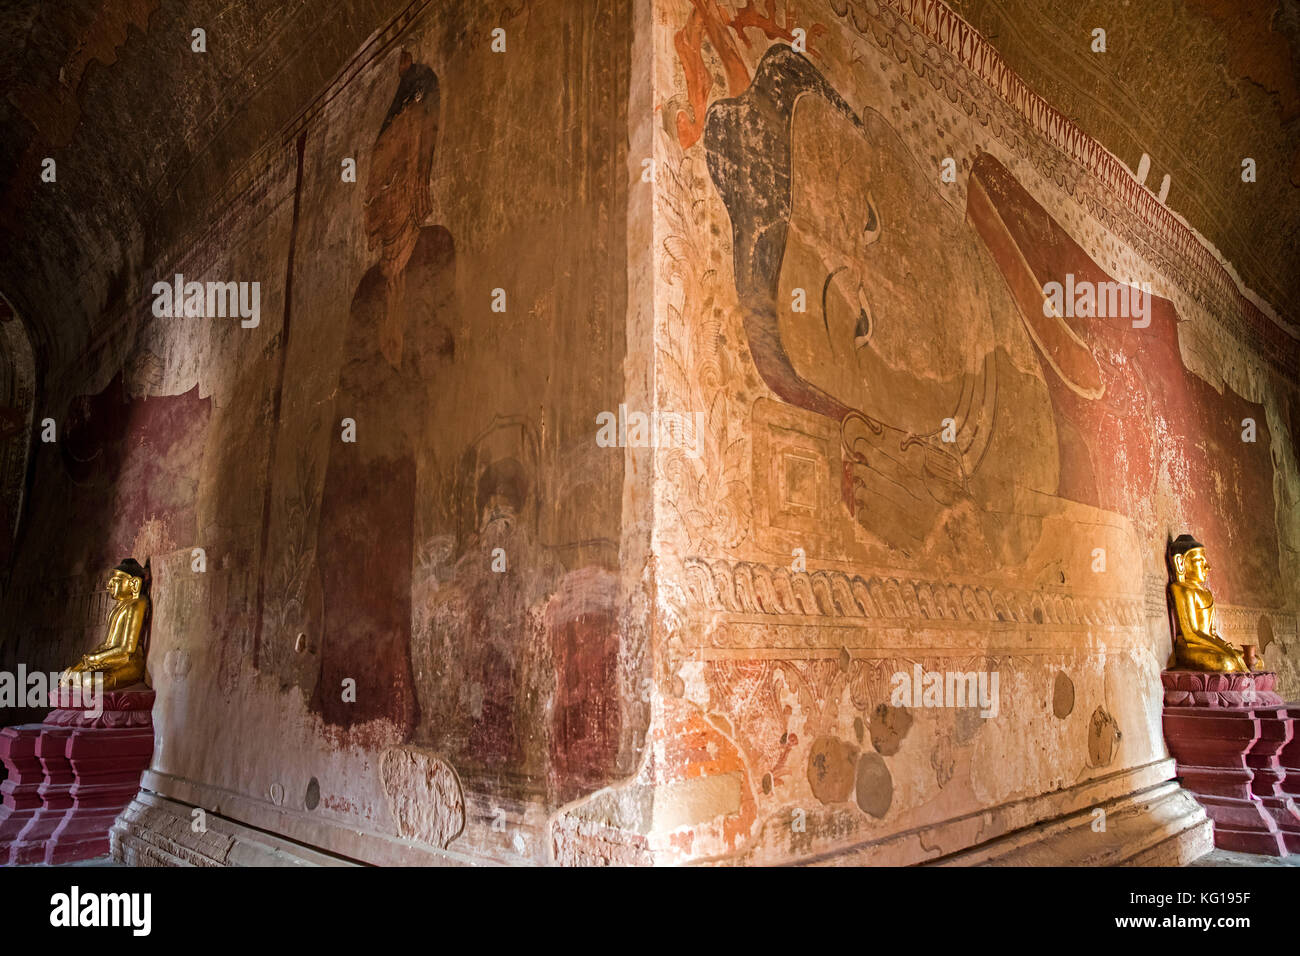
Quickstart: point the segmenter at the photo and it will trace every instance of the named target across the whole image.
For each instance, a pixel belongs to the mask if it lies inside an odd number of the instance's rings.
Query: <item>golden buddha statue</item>
[[[103,673],[104,690],[125,688],[145,681],[145,649],[142,638],[148,617],[149,600],[145,592],[149,572],[131,557],[115,567],[107,583],[107,589],[116,602],[109,614],[107,634],[103,643],[87,654],[76,664],[64,671],[60,679],[60,685],[74,684],[80,681],[89,682],[95,673]]]
[[[1218,632],[1213,595],[1206,583],[1210,566],[1203,546],[1188,534],[1183,534],[1171,543],[1169,550],[1174,578],[1168,586],[1176,621],[1172,655],[1167,667],[1171,669],[1224,672],[1250,672],[1252,668],[1247,663],[1243,651],[1221,637]]]

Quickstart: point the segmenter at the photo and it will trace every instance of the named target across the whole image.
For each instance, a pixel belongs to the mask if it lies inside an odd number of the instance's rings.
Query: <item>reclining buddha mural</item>
[[[922,169],[884,116],[869,107],[855,112],[808,58],[780,42],[766,51],[747,90],[710,106],[703,136],[710,176],[731,220],[736,291],[753,365],[776,398],[836,423],[845,455],[841,502],[866,533],[863,538],[892,552],[960,555],[960,562],[1003,567],[1020,563],[1036,541],[1027,524],[1006,535],[1008,515],[1038,519],[1071,503],[1122,515],[1154,529],[1150,500],[1160,478],[1157,442],[1211,431],[1214,453],[1187,443],[1192,473],[1203,475],[1211,459],[1235,464],[1243,483],[1213,488],[1185,487],[1190,504],[1207,494],[1197,527],[1268,495],[1268,437],[1261,407],[1215,389],[1180,366],[1174,313],[1169,301],[1134,291],[1152,315],[1080,317],[1072,321],[1045,314],[1043,294],[1018,298],[1015,291],[1074,276],[1080,282],[1121,284],[1098,268],[993,156],[980,153],[969,172],[967,210],[944,200],[939,166]],[[1273,588],[1277,578],[1245,565],[1234,582],[1239,587]],[[1240,441],[1240,419],[1253,415],[1265,430],[1253,445]],[[1265,527],[1265,553],[1277,558],[1276,533]]]
[[[1203,296],[1204,277],[1167,258],[1141,203],[1121,210],[1097,166],[1085,169],[969,74],[979,39],[942,4],[786,3],[779,17],[764,5],[680,2],[670,31],[675,60],[657,139],[667,165],[657,196],[664,217],[658,350],[667,404],[710,410],[699,463],[668,451],[659,472],[662,507],[673,519],[660,583],[674,611],[665,665],[677,690],[667,718],[708,735],[744,769],[730,816],[692,825],[690,855],[777,861],[848,852],[883,862],[934,858],[1050,815],[1108,774],[1132,783],[1160,765],[1159,672],[1169,654],[1163,558],[1167,539],[1192,526],[1214,552],[1240,556],[1219,576],[1240,635],[1294,626],[1283,581],[1295,558],[1295,469],[1284,405],[1208,344],[1252,305],[1242,296]],[[1000,674],[1001,710],[899,704],[896,675],[956,671]],[[1105,228],[1093,200],[1099,189],[1113,208]],[[923,849],[904,835],[917,826],[934,828]]]

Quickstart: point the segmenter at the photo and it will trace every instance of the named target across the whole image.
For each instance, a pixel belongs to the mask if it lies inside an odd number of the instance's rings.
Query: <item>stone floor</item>
[[[1300,867],[1300,854],[1293,854],[1284,858],[1243,853],[1217,849],[1192,862],[1191,866],[1204,867]]]
[[[105,855],[91,859],[61,864],[57,864],[58,867],[69,867],[73,868],[82,867],[117,867],[122,865],[112,860],[110,856]],[[43,866],[46,864],[32,864],[39,866]]]

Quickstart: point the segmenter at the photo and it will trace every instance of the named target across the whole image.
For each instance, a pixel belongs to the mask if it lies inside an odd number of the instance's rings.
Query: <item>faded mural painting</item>
[[[1258,358],[1245,376],[1237,344],[1212,368],[1185,345],[1241,322],[1269,321],[1239,295],[1203,295],[1207,278],[1162,255],[1164,237],[1127,206],[1096,166],[1085,169],[978,75],[996,56],[941,3],[740,3],[677,2],[656,36],[661,175],[656,199],[662,232],[656,341],[662,406],[708,410],[702,460],[661,454],[657,476],[661,600],[673,609],[662,634],[666,736],[690,722],[713,752],[736,752],[731,791],[699,799],[702,818],[661,836],[667,859],[794,860],[858,847],[859,859],[909,863],[950,853],[1084,803],[1079,795],[1108,774],[1137,785],[1161,759],[1157,676],[1169,652],[1162,558],[1167,535],[1196,526],[1234,563],[1216,566],[1241,642],[1268,633],[1270,665],[1294,676],[1295,619],[1286,581],[1295,568],[1295,451],[1277,430],[1290,388]],[[897,705],[898,674],[998,673],[1001,711],[989,718],[976,707]],[[1100,288],[1093,313],[1046,315],[1045,287]],[[928,826],[923,847],[907,832]]]
[[[467,841],[501,842],[506,854],[545,854],[543,838],[514,844],[487,827],[501,811],[521,820],[545,805],[598,788],[636,759],[637,705],[626,705],[641,652],[623,640],[618,620],[627,597],[619,573],[621,459],[594,454],[587,425],[602,408],[616,407],[621,384],[622,298],[620,211],[594,188],[616,191],[620,20],[611,9],[589,28],[610,41],[607,52],[584,66],[608,82],[580,103],[545,97],[538,108],[602,148],[547,157],[545,163],[577,172],[555,195],[523,139],[474,168],[461,160],[501,133],[478,123],[482,110],[521,94],[516,79],[502,89],[496,76],[447,79],[456,61],[436,61],[437,37],[459,18],[430,15],[345,93],[337,118],[371,115],[382,121],[357,172],[364,199],[349,203],[364,229],[364,271],[352,285],[314,265],[356,228],[337,221],[337,129],[327,123],[307,133],[304,155],[322,157],[305,168],[295,293],[329,305],[325,315],[304,315],[290,340],[264,581],[265,605],[256,651],[259,668],[301,689],[327,736],[384,753],[376,782],[399,833],[443,845],[460,831],[416,799],[451,808],[477,799],[491,806],[471,808]],[[579,68],[563,57],[592,55],[562,45],[570,25],[557,22],[532,49],[539,70]],[[587,362],[560,370],[551,356],[579,349]],[[586,228],[557,241],[562,216],[583,220]],[[559,316],[583,315],[585,328],[560,326]],[[339,439],[348,422],[355,424],[355,443]],[[362,99],[384,103],[377,112],[359,107]],[[339,690],[354,680],[355,698]]]
[[[1163,784],[1159,673],[1170,650],[1163,560],[1166,538],[1190,528],[1220,560],[1216,588],[1227,637],[1260,644],[1267,662],[1300,693],[1294,581],[1300,549],[1299,396],[1243,333],[1267,321],[1202,244],[1098,152],[1094,162],[1047,104],[1026,97],[986,43],[936,0],[673,0],[577,5],[539,2],[413,4],[332,84],[200,235],[178,237],[147,275],[235,275],[262,283],[261,324],[153,316],[142,298],[55,390],[67,411],[63,441],[36,449],[33,519],[5,612],[25,627],[0,657],[54,667],[89,648],[104,606],[99,571],[129,553],[152,564],[150,659],[161,733],[146,788],[352,860],[650,863],[931,860]],[[651,409],[701,423],[693,447],[604,448],[596,423],[646,391]],[[130,823],[144,862],[152,831],[184,840],[189,821],[158,804]],[[1108,293],[1106,314],[1043,308],[1052,282]],[[920,696],[925,674],[984,674],[980,700]],[[502,24],[521,33],[509,68],[464,43]],[[650,123],[654,177],[628,145]]]
[[[547,810],[631,773],[647,732],[645,631],[628,609],[640,572],[622,573],[623,451],[596,447],[592,422],[622,399],[626,302],[624,181],[630,18],[621,3],[578,21],[551,4],[415,5],[262,168],[208,233],[176,244],[180,254],[150,266],[164,276],[234,275],[261,283],[262,321],[252,330],[208,318],[156,318],[146,301],[132,303],[128,337],[101,345],[89,362],[105,390],[71,398],[67,439],[38,455],[41,522],[31,565],[80,568],[67,582],[28,581],[30,639],[5,651],[28,661],[72,659],[96,628],[100,567],[111,553],[150,556],[155,573],[150,663],[165,733],[145,786],[168,797],[226,804],[234,815],[346,855],[382,862],[418,846],[513,859],[547,860]],[[512,66],[483,69],[462,31],[529,30]],[[534,85],[532,75],[586,75],[581,91]],[[74,516],[97,551],[54,532]],[[507,129],[486,116],[530,115]],[[355,183],[340,173],[345,159],[355,164]]]

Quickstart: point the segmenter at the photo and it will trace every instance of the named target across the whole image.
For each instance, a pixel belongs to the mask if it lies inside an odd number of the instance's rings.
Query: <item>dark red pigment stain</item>
[[[1055,411],[1060,459],[1060,496],[1132,517],[1144,534],[1158,537],[1159,529],[1141,527],[1164,473],[1186,514],[1187,528],[1205,543],[1215,565],[1215,590],[1230,602],[1267,605],[1279,602],[1279,547],[1274,516],[1272,442],[1264,409],[1226,388],[1223,394],[1184,367],[1178,344],[1178,317],[1171,301],[1148,295],[1150,327],[1134,328],[1128,317],[1070,317],[1064,320],[1083,344],[1082,348],[1061,334],[1054,341],[1065,353],[1056,363],[1069,376],[1071,369],[1090,368],[1105,390],[1099,398],[1090,398],[1071,388],[1038,352]],[[985,153],[974,163],[968,213],[1007,279],[1028,321],[1039,322],[1042,315],[1041,287],[1072,273],[1076,282],[1114,282],[1063,230],[1000,163]],[[1243,419],[1255,420],[1256,442],[1242,441]],[[1021,257],[1033,275],[1027,283]],[[979,186],[993,208],[981,202]]]
[[[77,397],[70,403],[57,446],[65,474],[72,484],[62,518],[79,530],[78,539],[103,543],[94,560],[115,562],[128,554],[142,525],[150,519],[164,522],[166,537],[181,547],[195,538],[195,491],[212,400],[198,397],[198,385],[181,395],[131,399],[120,372],[101,393]],[[112,508],[104,508],[109,488]]]
[[[614,771],[618,750],[621,713],[617,691],[617,674],[619,637],[611,610],[595,609],[552,627],[551,637],[556,661],[556,702],[553,720],[553,770],[560,782],[562,799],[569,799],[581,792],[602,785]]]
[[[348,727],[377,718],[389,718],[407,734],[415,724],[415,705],[408,648],[411,618],[412,529],[414,525],[415,466],[410,457],[363,459],[358,455],[355,460],[332,461],[322,500],[319,537],[326,546],[318,556],[324,597],[321,673],[312,706],[328,723]],[[347,678],[355,681],[355,702],[344,699],[344,682]]]

